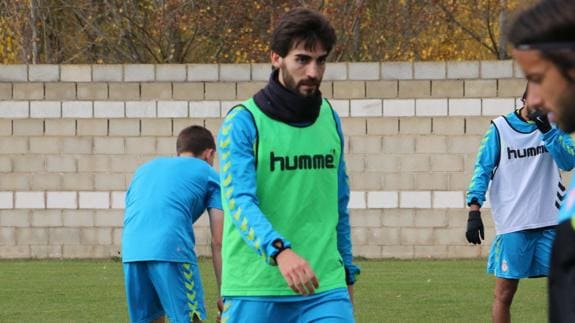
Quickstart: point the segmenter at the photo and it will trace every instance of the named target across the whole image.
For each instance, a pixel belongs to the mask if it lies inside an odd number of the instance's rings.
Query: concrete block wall
[[[270,64],[190,65],[0,65],[0,258],[85,258],[117,256],[120,249],[125,191],[137,166],[158,155],[175,155],[175,138],[181,129],[191,124],[202,124],[216,134],[223,117],[232,106],[251,96],[267,82]],[[487,242],[481,246],[469,246],[464,237],[467,214],[464,196],[472,171],[479,142],[491,118],[513,110],[526,85],[519,70],[512,61],[468,61],[464,62],[407,62],[329,63],[321,89],[341,116],[346,142],[345,150],[352,191],[350,205],[354,255],[372,258],[453,258],[486,256],[494,233],[488,207],[484,209]],[[196,225],[198,254],[209,255],[209,223],[203,217]]]

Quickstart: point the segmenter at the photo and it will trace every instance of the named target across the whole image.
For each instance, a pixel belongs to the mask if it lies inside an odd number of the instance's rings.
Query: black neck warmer
[[[322,100],[321,93],[318,89],[315,95],[308,97],[302,96],[287,89],[279,83],[278,79],[279,75],[279,70],[275,69],[271,74],[268,84],[262,89],[254,95],[254,100],[258,107],[270,118],[283,122],[292,124],[305,123],[313,123],[318,117]]]

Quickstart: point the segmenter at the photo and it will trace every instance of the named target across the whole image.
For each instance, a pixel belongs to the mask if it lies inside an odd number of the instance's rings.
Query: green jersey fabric
[[[242,104],[252,113],[258,135],[258,139],[255,147],[256,157],[257,196],[261,210],[276,231],[290,241],[292,250],[305,259],[314,271],[319,281],[319,292],[346,287],[343,262],[337,248],[338,200],[338,167],[341,156],[341,142],[331,108],[324,99],[318,118],[313,124],[303,127],[294,126],[268,118],[251,99]],[[284,296],[297,295],[289,287],[277,267],[266,263],[264,254],[255,252],[243,239],[239,229],[258,248],[258,239],[253,233],[247,220],[233,204],[224,203],[225,220],[224,225],[224,237],[222,253],[224,258],[222,296]],[[222,195],[227,191],[223,188]]]

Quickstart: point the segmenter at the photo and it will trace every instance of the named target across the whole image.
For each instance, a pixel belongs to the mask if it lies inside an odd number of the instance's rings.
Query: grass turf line
[[[494,278],[485,274],[485,260],[379,260],[375,261],[357,261],[363,270],[354,291],[355,315],[358,322],[489,322],[494,282]],[[123,283],[122,264],[116,260],[1,260],[0,265],[0,322],[128,322]],[[545,322],[547,318],[546,279],[521,280],[512,308],[512,319],[518,322]],[[215,301],[215,280],[209,259],[201,259],[200,264],[208,314],[208,322],[213,322],[216,310]]]

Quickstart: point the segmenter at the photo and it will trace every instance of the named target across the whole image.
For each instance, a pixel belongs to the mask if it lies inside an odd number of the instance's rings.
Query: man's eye
[[[296,62],[301,63],[306,63],[310,60],[306,57],[297,57],[296,60]]]
[[[537,77],[531,77],[530,76],[529,81],[535,84],[541,84],[543,78],[539,76],[535,76]]]

